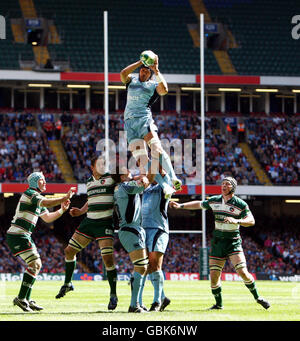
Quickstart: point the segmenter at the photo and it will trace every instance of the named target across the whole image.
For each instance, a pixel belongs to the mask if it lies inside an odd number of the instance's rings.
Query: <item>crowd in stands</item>
[[[201,125],[199,116],[195,115],[181,115],[177,114],[172,116],[164,115],[155,115],[155,122],[158,128],[158,132],[164,148],[169,153],[175,169],[176,174],[183,180],[183,184],[200,184],[200,152]],[[240,148],[238,147],[237,138],[233,136],[232,143],[228,144],[226,135],[221,133],[220,124],[216,118],[206,118],[205,124],[206,134],[205,144],[206,162],[206,183],[213,184],[220,182],[224,176],[234,176],[240,184],[260,184],[254,171]],[[90,173],[89,166],[91,156],[95,153],[97,144],[105,137],[104,130],[104,115],[68,115],[64,113],[60,118],[63,127],[62,140],[69,159],[73,167],[75,177],[79,182],[83,182],[88,178]],[[124,123],[122,115],[115,114],[110,116],[109,126],[110,132],[110,139],[115,143],[116,151],[116,159],[126,146],[126,142],[123,135],[118,134],[124,130]],[[191,143],[191,156],[185,157],[190,151],[184,149],[188,143]],[[191,165],[185,160],[191,160]],[[132,156],[128,153],[128,159]]]
[[[73,169],[75,178],[79,182],[85,182],[90,175],[90,160],[94,153],[100,153],[101,145],[105,136],[105,127],[104,114],[95,113],[85,114],[78,114],[65,112],[58,114],[41,113],[37,115],[26,112],[15,113],[0,114],[0,181],[11,182],[24,182],[27,176],[31,171],[40,170],[44,172],[47,181],[54,182],[62,182],[63,178],[54,155],[49,147],[49,140],[56,139],[61,139]],[[300,184],[300,150],[299,146],[300,126],[300,117],[276,117],[262,118],[255,117],[245,119],[247,142],[274,184]],[[185,113],[173,115],[166,113],[154,114],[155,122],[158,128],[159,135],[164,147],[170,154],[177,176],[182,179],[184,184],[200,184],[200,145],[201,129],[200,115]],[[240,185],[255,185],[260,183],[255,173],[238,144],[237,134],[229,134],[221,127],[222,119],[208,115],[205,120],[205,146],[206,184],[220,183],[223,177],[229,175],[235,177]],[[124,127],[124,122],[122,113],[112,113],[110,117],[109,124],[110,138],[114,143],[117,161],[120,153],[127,149],[126,139],[123,133]],[[183,155],[188,153],[184,148],[188,141],[192,141],[191,163],[186,162]],[[132,155],[128,152],[128,161]]]
[[[256,157],[263,166],[271,179],[272,183],[280,185],[281,184],[300,185],[300,118],[299,117],[282,117],[257,119],[248,119],[246,122],[249,130],[248,137],[248,142]]]
[[[32,114],[14,113],[0,114],[0,182],[25,182],[28,175],[34,171],[41,171],[45,174],[46,181],[55,182],[63,182],[63,178],[55,157],[49,146],[47,136],[43,130],[39,131],[36,127],[35,119]]]

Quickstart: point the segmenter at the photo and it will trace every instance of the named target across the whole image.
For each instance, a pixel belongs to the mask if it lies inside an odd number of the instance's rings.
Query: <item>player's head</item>
[[[140,81],[144,82],[150,79],[152,76],[154,72],[148,67],[144,65],[141,65],[139,72],[139,77]]]
[[[42,172],[32,172],[27,178],[28,184],[29,182],[29,187],[35,190],[42,192],[46,190],[46,181],[44,176]]]
[[[105,161],[104,157],[94,155],[90,160],[91,164],[91,169],[94,177],[95,176],[100,176],[104,174],[105,172]]]
[[[237,181],[232,177],[225,177],[222,181],[222,192],[225,194],[234,194],[236,190],[237,186]]]

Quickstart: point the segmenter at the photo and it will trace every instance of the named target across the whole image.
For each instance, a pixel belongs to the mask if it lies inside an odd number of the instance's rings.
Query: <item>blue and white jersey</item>
[[[149,228],[158,228],[163,230],[169,234],[169,226],[167,212],[168,207],[169,203],[169,199],[165,199],[162,187],[158,184],[151,184],[143,191],[142,206],[142,226],[144,229]]]
[[[136,181],[132,180],[133,181],[125,182],[121,183],[116,186],[114,192],[114,222],[115,228],[132,227],[136,229],[140,229],[142,220],[141,215],[141,201],[140,194],[144,189],[144,185],[139,185]]]
[[[126,120],[135,117],[147,117],[152,118],[151,106],[159,96],[156,92],[156,87],[158,84],[156,81],[150,80],[143,82],[140,81],[138,76],[131,76],[131,81],[127,85],[127,100],[125,109],[124,114],[124,119]]]

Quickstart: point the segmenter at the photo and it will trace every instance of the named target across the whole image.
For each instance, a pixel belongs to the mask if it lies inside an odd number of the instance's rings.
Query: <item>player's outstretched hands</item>
[[[64,202],[72,198],[72,197],[75,193],[76,191],[76,187],[71,187],[69,191],[67,193],[65,197]]]
[[[169,205],[171,209],[172,208],[179,209],[181,207],[180,204],[174,201],[170,201]]]
[[[148,67],[155,73],[159,71],[158,55],[155,54],[156,57],[155,58],[154,64]]]
[[[70,210],[70,212],[69,212],[72,217],[77,217],[81,215],[82,214],[81,209],[74,207],[73,206]]]
[[[68,210],[71,202],[70,200],[66,200],[68,201],[63,201],[65,202],[61,203],[61,209],[65,212]]]

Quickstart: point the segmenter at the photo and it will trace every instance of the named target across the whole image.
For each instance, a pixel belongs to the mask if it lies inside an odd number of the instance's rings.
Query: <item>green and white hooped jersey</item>
[[[105,174],[101,176],[98,180],[91,176],[87,181],[87,187],[88,205],[87,218],[94,219],[111,218],[113,213],[114,200],[113,197],[114,192],[115,182],[111,177],[109,173],[105,173]]]
[[[201,207],[204,209],[212,209],[214,215],[215,223],[215,229],[224,232],[234,232],[239,231],[240,224],[229,224],[223,222],[225,217],[231,217],[236,219],[240,219],[244,218],[252,213],[249,208],[247,203],[238,197],[234,196],[229,200],[226,203],[221,195],[217,195],[211,197],[207,200],[201,202]]]
[[[11,225],[7,232],[8,233],[15,234],[32,233],[36,226],[39,217],[44,214],[48,212],[47,208],[41,207],[41,203],[45,198],[37,191],[33,189],[29,188],[22,195],[18,203],[15,214],[11,223]]]

